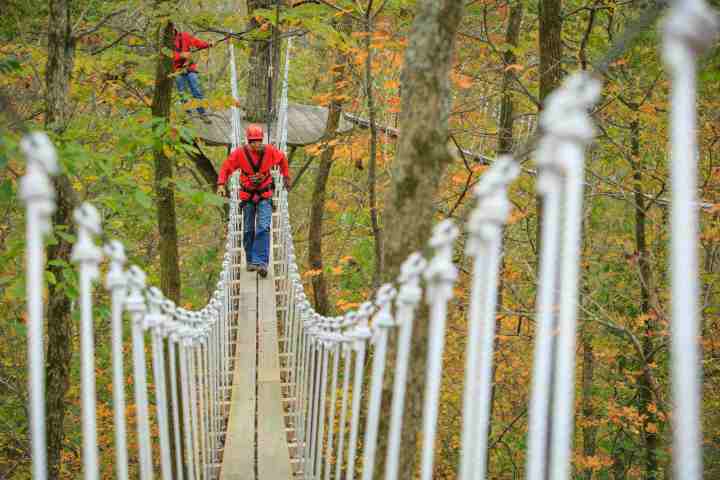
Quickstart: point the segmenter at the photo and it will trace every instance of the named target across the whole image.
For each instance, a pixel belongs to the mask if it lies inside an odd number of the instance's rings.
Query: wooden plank
[[[233,383],[230,404],[230,411],[220,476],[221,480],[253,480],[255,476],[255,402],[256,320],[257,315],[255,275],[245,272],[240,277],[239,312],[237,321]]]
[[[274,282],[271,275],[260,282],[259,293],[259,313],[260,325],[258,379],[258,446],[258,472],[259,480],[279,480],[290,479],[292,475],[289,451],[285,429],[282,401],[277,334],[277,322],[276,318]]]

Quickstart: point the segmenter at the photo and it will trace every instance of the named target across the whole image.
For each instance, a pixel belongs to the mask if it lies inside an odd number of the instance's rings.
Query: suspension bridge
[[[272,224],[271,273],[266,279],[245,271],[241,239],[243,220],[239,206],[237,181],[233,181],[222,271],[209,304],[198,311],[188,311],[168,301],[158,289],[146,285],[144,272],[137,266],[127,267],[122,244],[116,240],[101,246],[96,240],[101,231],[100,215],[92,205],[84,204],[75,213],[78,235],[72,257],[79,270],[81,325],[82,458],[85,479],[99,479],[92,304],[101,260],[110,262],[103,284],[110,292],[111,304],[116,479],[129,479],[129,458],[137,459],[140,479],[239,479],[249,480],[375,478],[376,457],[384,458],[383,479],[399,478],[400,432],[405,421],[422,421],[420,476],[424,480],[433,478],[446,317],[457,275],[452,252],[461,227],[448,220],[436,225],[430,244],[433,255],[426,259],[417,252],[409,256],[396,283],[385,285],[356,311],[337,318],[317,315],[305,296],[294,253],[287,193],[278,180]],[[590,111],[601,94],[601,83],[584,73],[573,74],[549,99],[540,117],[542,136],[536,156],[538,191],[545,201],[536,310],[535,348],[525,473],[527,480],[571,478],[574,413],[575,360],[584,158],[594,132]],[[698,219],[696,196],[696,59],[718,31],[715,17],[702,0],[688,1],[675,3],[664,25],[664,52],[672,83],[671,135],[672,227],[672,334],[673,450],[675,479],[702,479],[697,253]],[[469,238],[465,252],[473,261],[459,477],[464,480],[486,478],[491,385],[499,262],[502,254],[502,230],[511,209],[506,190],[520,169],[510,156],[496,159],[475,188],[476,206],[465,228]],[[20,188],[27,207],[27,268],[29,399],[34,479],[46,479],[45,411],[43,403],[44,238],[50,231],[54,196],[50,177],[57,172],[56,152],[44,133],[31,133],[21,143],[28,167]],[[404,398],[414,318],[421,301],[428,304],[430,332],[422,419],[405,419]],[[282,149],[287,145],[287,59],[275,140]],[[126,425],[124,389],[125,368],[132,371],[137,424]],[[390,412],[387,450],[377,451],[378,423],[384,411]],[[384,371],[390,331],[397,331],[397,354],[394,371]],[[125,359],[122,349],[123,321],[132,324],[132,357]],[[235,107],[231,115],[233,147],[240,145],[240,116]],[[382,382],[391,378],[393,389],[391,405],[382,405]],[[128,449],[127,428],[137,430],[137,451]],[[234,56],[230,45],[233,96],[238,99]],[[150,406],[149,381],[155,385],[154,404]]]

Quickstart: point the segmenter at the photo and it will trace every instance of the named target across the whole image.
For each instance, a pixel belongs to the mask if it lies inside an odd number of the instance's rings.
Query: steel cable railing
[[[457,274],[451,257],[459,230],[450,220],[436,225],[429,245],[435,254],[427,261],[417,252],[408,257],[395,284],[383,284],[374,300],[338,318],[317,315],[306,298],[295,256],[286,191],[276,177],[272,256],[287,398],[290,439],[302,479],[354,478],[359,466],[364,480],[372,479],[378,454],[385,458],[384,479],[398,479],[407,377],[415,316],[422,299],[428,304],[430,329],[422,423],[421,477],[433,477],[446,316]],[[155,288],[147,288],[144,271],[135,266],[127,268],[123,246],[115,240],[100,248],[95,241],[101,231],[99,213],[87,203],[75,212],[78,235],[72,258],[79,268],[80,287],[83,466],[85,479],[99,478],[96,424],[92,300],[103,252],[110,262],[104,286],[110,292],[116,475],[123,480],[129,477],[125,408],[122,321],[126,311],[131,322],[132,372],[138,445],[138,476],[144,480],[155,477],[152,430],[158,431],[160,477],[164,479],[206,480],[218,477],[232,380],[234,327],[239,311],[242,217],[237,196],[239,183],[233,178],[225,252],[217,287],[206,307],[194,312],[177,307]],[[585,74],[574,74],[548,100],[539,122],[544,133],[537,156],[540,192],[545,202],[537,302],[536,343],[530,404],[526,479],[568,479],[571,473],[574,408],[575,340],[579,277],[579,252],[585,151],[594,134],[589,110],[600,96],[600,84]],[[695,480],[702,477],[700,422],[700,366],[698,341],[695,174],[697,160],[695,67],[700,48],[708,45],[718,28],[716,18],[701,0],[675,3],[665,27],[665,56],[673,77],[672,124],[673,235],[672,248],[672,374],[675,405],[674,438],[675,476]],[[489,453],[488,434],[499,265],[502,253],[502,232],[511,208],[506,191],[520,169],[510,157],[496,160],[475,188],[476,205],[469,221],[466,254],[474,259],[471,290],[468,349],[466,359],[460,470],[461,480],[485,479]],[[58,170],[54,150],[45,134],[31,133],[20,143],[29,165],[21,183],[21,195],[27,206],[27,274],[30,416],[34,478],[46,479],[43,343],[43,238],[50,230],[49,218],[54,206],[50,176]],[[382,405],[382,390],[386,375],[387,345],[392,329],[398,334],[390,406]],[[286,149],[288,56],[276,131],[281,149]],[[389,408],[388,450],[377,451],[378,426],[383,410]],[[146,347],[150,349],[156,425],[152,425]],[[233,106],[233,147],[240,144],[240,112]],[[362,405],[366,405],[365,425],[360,426]],[[370,372],[365,372],[367,356],[372,357]],[[237,73],[231,66],[233,84]]]

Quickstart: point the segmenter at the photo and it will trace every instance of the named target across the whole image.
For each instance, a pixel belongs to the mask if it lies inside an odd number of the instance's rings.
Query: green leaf
[[[0,202],[10,202],[14,195],[14,191],[12,181],[7,179],[0,184]]]
[[[135,200],[144,208],[149,210],[152,206],[152,199],[144,192],[140,189],[137,189],[134,194]]]

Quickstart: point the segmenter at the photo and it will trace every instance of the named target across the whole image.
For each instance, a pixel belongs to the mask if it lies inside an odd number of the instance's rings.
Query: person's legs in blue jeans
[[[248,265],[260,263],[256,259],[254,249],[253,247],[255,235],[255,226],[257,206],[254,202],[250,201],[244,202],[242,207],[244,228],[243,229],[243,248],[245,252],[247,263]]]
[[[189,87],[189,81],[186,73],[179,73],[175,78],[176,85],[179,95],[181,103],[185,103],[188,101],[186,91]],[[186,110],[187,114],[191,112],[191,110]]]
[[[258,202],[256,211],[257,223],[255,230],[255,236],[252,249],[254,258],[257,263],[267,268],[269,260],[269,244],[270,238],[269,234],[272,217],[272,208],[270,200],[264,199]]]
[[[189,88],[194,98],[200,100],[205,99],[201,89],[199,79],[197,72],[188,72],[186,75]],[[202,107],[198,107],[197,110],[201,115],[205,115],[205,109]]]

